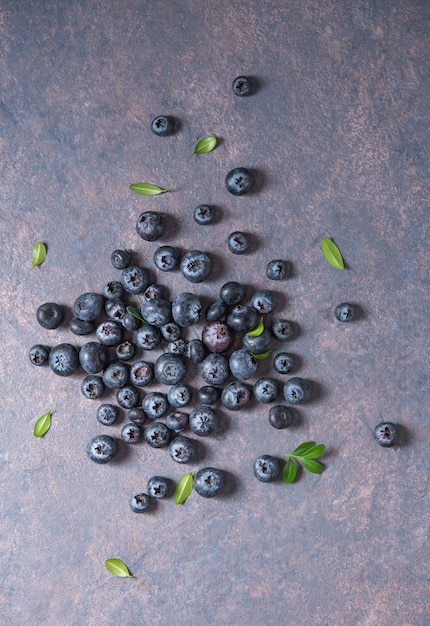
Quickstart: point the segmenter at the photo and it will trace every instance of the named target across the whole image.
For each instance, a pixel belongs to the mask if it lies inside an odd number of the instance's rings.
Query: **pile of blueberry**
[[[232,412],[242,409],[252,401],[272,405],[268,413],[269,425],[281,430],[292,424],[294,417],[289,406],[309,401],[311,397],[310,383],[296,375],[281,383],[271,376],[259,377],[252,386],[248,381],[256,377],[260,360],[270,358],[275,373],[286,377],[295,367],[294,354],[279,348],[279,344],[294,339],[299,329],[292,321],[271,317],[277,305],[275,293],[269,289],[257,289],[247,301],[245,285],[234,281],[226,282],[212,303],[204,309],[201,299],[193,292],[181,292],[170,301],[161,283],[151,283],[149,269],[133,263],[133,253],[128,250],[114,250],[110,259],[119,276],[105,285],[101,293],[91,292],[79,295],[73,305],[73,316],[67,325],[74,336],[95,336],[79,348],[70,343],[62,343],[53,347],[34,345],[29,352],[30,361],[36,366],[47,364],[55,374],[66,378],[81,368],[85,374],[81,386],[82,395],[91,400],[98,400],[109,392],[115,394],[115,402],[101,402],[95,412],[95,418],[106,428],[120,422],[122,412],[126,411],[127,418],[120,435],[123,444],[134,445],[142,442],[154,448],[166,448],[173,462],[184,464],[199,460],[198,448],[195,437],[206,437],[217,432],[219,425],[218,404]],[[180,271],[185,279],[195,285],[208,278],[213,270],[210,255],[196,249],[183,254],[171,245],[159,245],[153,255],[153,263],[160,272]],[[194,488],[202,497],[214,497],[224,488],[224,474],[219,468],[203,467],[194,476]],[[145,242],[159,242],[166,230],[165,218],[157,212],[147,211],[140,215],[136,224],[137,235]],[[147,511],[152,498],[161,498],[169,494],[169,481],[163,476],[152,476],[147,485],[147,492],[132,495],[130,508],[136,512]],[[118,454],[118,439],[108,434],[98,434],[87,444],[87,454],[92,461],[101,464],[111,461]],[[60,305],[48,301],[37,308],[37,320],[44,329],[56,329],[65,321],[65,312]],[[239,166],[226,174],[226,187],[234,195],[246,194],[253,186],[253,173]],[[267,483],[279,474],[279,468],[271,456],[264,455],[255,460],[254,473],[257,479]],[[284,280],[290,273],[289,263],[284,259],[273,259],[266,266],[266,277],[272,281]],[[236,231],[228,237],[228,249],[235,254],[242,254],[250,247],[246,233]],[[151,130],[158,135],[171,135],[175,130],[175,120],[168,116],[158,116],[151,124]],[[394,426],[385,424],[378,427],[377,440],[382,445],[391,445],[398,438]],[[214,220],[213,206],[199,205],[193,213],[196,224],[211,224]],[[339,321],[348,322],[354,318],[355,308],[349,302],[336,306],[335,315]],[[252,94],[250,79],[239,77],[233,83],[233,92],[240,96]],[[190,365],[198,369],[202,384],[196,391],[185,382]],[[187,339],[187,329],[201,322],[199,338]],[[286,403],[274,404],[281,395]]]

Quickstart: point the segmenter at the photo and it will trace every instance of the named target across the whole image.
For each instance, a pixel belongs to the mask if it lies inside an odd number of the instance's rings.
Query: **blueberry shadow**
[[[396,428],[398,432],[398,440],[396,444],[395,443],[395,447],[400,446],[406,446],[410,444],[411,443],[413,443],[414,439],[412,432],[407,428],[403,425],[396,424]]]
[[[226,274],[226,269],[225,260],[221,255],[211,253],[210,258],[212,262],[212,268],[210,276],[207,280],[208,282],[217,281],[223,278]]]
[[[181,223],[176,217],[171,214],[165,214],[161,214],[165,221],[166,225],[165,232],[161,239],[171,239],[175,237],[181,233]]]
[[[264,190],[267,185],[267,173],[263,172],[262,170],[258,170],[253,168],[249,168],[254,181],[252,188],[249,192],[249,194],[256,194],[260,193]]]
[[[227,498],[238,491],[240,483],[236,475],[235,475],[230,472],[223,470],[224,480],[224,486],[222,491],[221,496]]]
[[[309,383],[311,390],[311,396],[310,400],[307,404],[313,404],[311,403],[317,402],[324,398],[326,394],[325,393],[323,386],[317,381],[307,379],[308,384]]]
[[[118,445],[118,453],[111,462],[112,465],[119,465],[125,462],[129,458],[131,454],[130,445],[125,443],[121,440],[115,437],[112,437],[117,441]],[[137,444],[138,446],[141,444]]]

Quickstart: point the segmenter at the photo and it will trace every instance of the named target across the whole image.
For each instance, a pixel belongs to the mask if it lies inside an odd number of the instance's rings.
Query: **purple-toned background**
[[[2,418],[0,430],[2,623],[78,626],[224,626],[297,624],[301,626],[429,626],[428,489],[429,227],[429,4],[423,0],[366,1],[165,1],[4,0],[0,1],[1,150],[0,169],[1,253]],[[122,424],[101,428],[94,415],[99,402],[86,401],[80,391],[82,371],[65,380],[30,364],[27,351],[34,343],[86,342],[63,327],[51,332],[40,328],[34,314],[41,302],[56,301],[70,309],[76,297],[119,277],[109,261],[112,250],[125,247],[169,289],[169,296],[192,290],[209,303],[228,279],[246,283],[248,299],[255,288],[267,287],[278,292],[278,315],[299,324],[301,334],[286,347],[298,357],[297,374],[313,382],[313,401],[297,411],[295,425],[279,432],[268,424],[268,406],[255,404],[235,414],[220,410],[223,425],[217,435],[201,441],[199,462],[181,468],[166,453],[143,444],[121,447],[120,460],[102,467],[90,462],[84,453],[88,439],[102,431],[119,436]],[[200,286],[187,283],[179,273],[156,274],[151,258],[158,243],[144,243],[135,232],[136,217],[144,210],[160,210],[169,220],[163,243],[207,251],[215,261],[212,277]],[[127,501],[155,473],[174,479],[211,464],[228,472],[225,496],[207,501],[194,493],[182,507],[166,499],[151,514],[135,515]],[[323,475],[302,474],[294,485],[259,483],[252,475],[253,458],[264,453],[280,456],[309,438],[326,444]],[[256,192],[237,199],[224,188],[225,173],[238,165],[258,171]],[[386,451],[373,441],[373,426],[386,419],[401,425],[400,445]],[[150,120],[161,112],[176,116],[182,127],[172,138],[158,138],[149,131]],[[328,266],[319,249],[322,236],[334,238],[348,266],[343,272]],[[237,228],[252,234],[252,252],[239,258],[227,252],[226,237]],[[271,284],[264,276],[267,261],[280,257],[290,260],[294,272],[288,280]],[[352,324],[337,324],[332,310],[342,300],[359,304],[363,315]],[[217,206],[220,220],[212,226],[198,227],[192,219],[193,208],[201,202]],[[231,91],[231,81],[240,73],[255,77],[259,90],[249,98],[237,98]],[[174,187],[170,192],[152,199],[131,194],[129,183],[143,181]],[[188,158],[197,140],[213,133],[220,141],[213,154]],[[126,561],[135,578],[111,577],[103,563],[110,556]],[[52,429],[40,440],[32,436],[35,419],[52,409]],[[49,250],[44,265],[31,270],[32,245],[41,239]],[[203,383],[196,368],[190,368],[188,381],[195,391]],[[259,375],[271,373],[270,360],[260,364]],[[188,338],[199,336],[198,326],[185,333]]]

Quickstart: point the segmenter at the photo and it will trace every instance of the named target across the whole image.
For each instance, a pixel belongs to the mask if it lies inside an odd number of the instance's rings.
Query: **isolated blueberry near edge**
[[[238,167],[230,170],[226,176],[225,182],[227,190],[234,195],[240,196],[250,191],[253,185],[253,176],[250,170],[244,167]]]
[[[207,498],[215,497],[217,495],[221,492],[224,486],[224,475],[222,471],[216,468],[206,467],[201,469],[196,473],[193,486],[196,492],[201,496]]]
[[[60,376],[70,376],[79,368],[79,354],[77,349],[72,344],[64,343],[56,346],[50,351],[48,359],[49,365],[54,373]]]
[[[390,422],[382,422],[375,427],[374,432],[374,436],[378,444],[383,447],[390,447],[396,444],[398,440],[398,433],[396,425]]]
[[[286,401],[291,404],[299,404],[310,400],[311,391],[309,383],[305,380],[299,377],[293,377],[286,382],[283,388],[283,394]]]
[[[118,452],[118,444],[115,438],[108,435],[97,435],[88,442],[86,450],[89,458],[96,463],[103,464],[112,460]]]

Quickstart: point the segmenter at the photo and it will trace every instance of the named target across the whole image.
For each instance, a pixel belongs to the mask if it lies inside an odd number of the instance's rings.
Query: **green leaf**
[[[323,444],[317,444],[301,455],[309,459],[314,459],[320,456],[321,456],[325,449],[325,445]]]
[[[217,139],[213,135],[208,137],[204,138],[197,142],[191,155],[192,156],[195,154],[205,154],[209,153],[213,151],[217,144]]]
[[[266,351],[261,353],[250,353],[253,358],[257,360],[263,360],[267,358],[271,354],[272,350],[270,349]]]
[[[39,417],[34,426],[34,436],[39,438],[46,434],[49,429],[51,425],[51,412],[49,411],[40,417]]]
[[[297,456],[301,456],[308,450],[315,446],[316,441],[309,441],[301,444],[294,450],[290,453],[292,457],[293,456],[295,457]]]
[[[187,473],[181,477],[176,486],[174,496],[174,500],[175,504],[180,504],[184,503],[191,493],[193,487],[194,479],[192,473]]]
[[[156,185],[148,183],[135,183],[130,185],[130,189],[136,193],[142,195],[149,196],[153,196],[161,194],[166,192],[172,188],[172,184],[166,188],[162,188]]]
[[[315,474],[319,474],[323,472],[324,468],[320,462],[304,457],[299,457],[298,460],[306,470],[310,472]]]
[[[106,559],[105,563],[106,567],[110,573],[118,577],[132,577],[129,571],[127,566],[125,565],[123,561],[117,558]]]
[[[32,261],[32,268],[38,266],[45,260],[47,251],[46,250],[46,246],[42,242],[38,242],[33,246]]]
[[[255,337],[259,336],[263,333],[264,329],[264,322],[263,317],[260,317],[260,319],[258,323],[251,330],[246,333],[248,336]]]
[[[286,483],[292,483],[295,479],[297,472],[297,466],[295,462],[292,458],[289,458],[284,468],[283,473],[283,481]]]
[[[321,241],[321,248],[324,256],[327,262],[334,267],[343,271],[344,267],[344,262],[340,251],[332,239],[325,237]]]
[[[145,324],[149,324],[148,323],[142,316],[138,309],[133,306],[127,306],[126,308],[127,312],[128,312],[136,318],[141,321]]]

